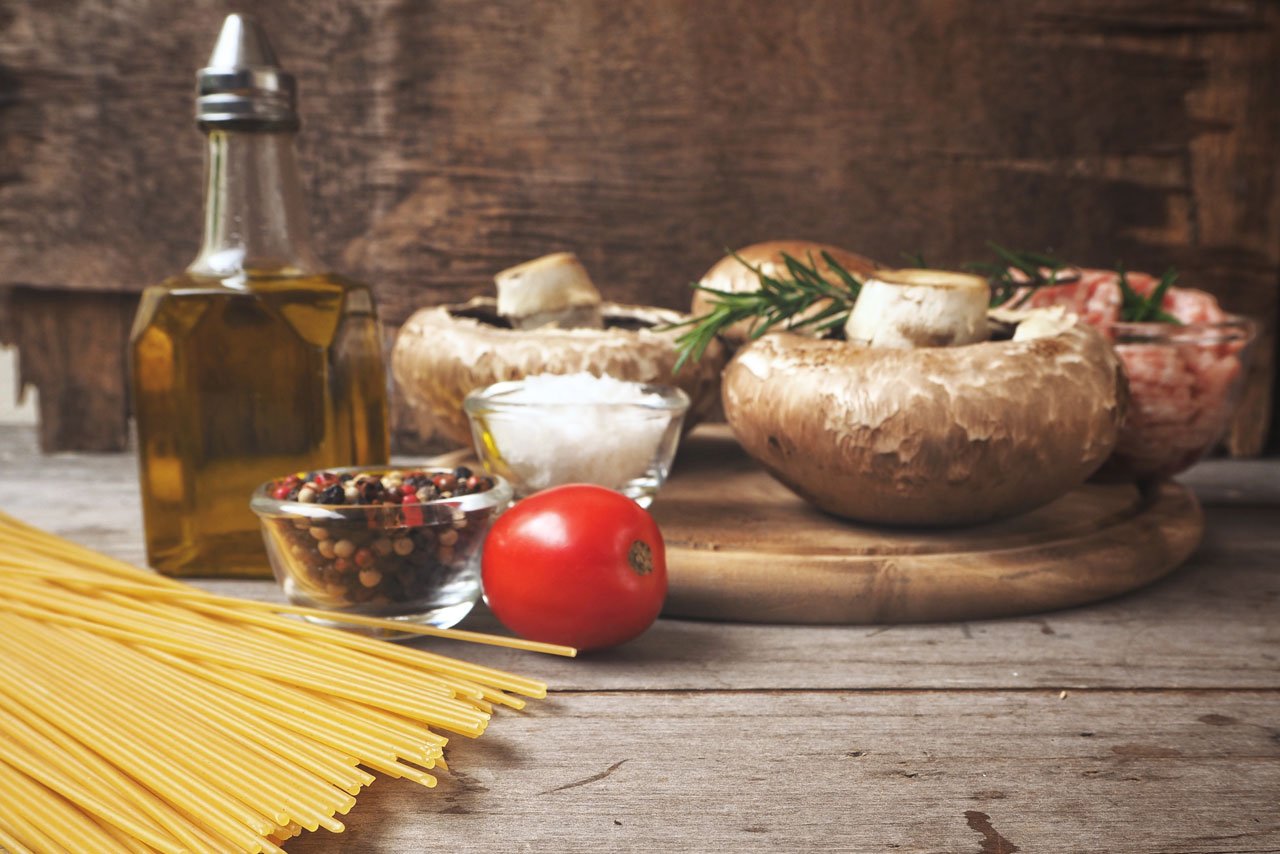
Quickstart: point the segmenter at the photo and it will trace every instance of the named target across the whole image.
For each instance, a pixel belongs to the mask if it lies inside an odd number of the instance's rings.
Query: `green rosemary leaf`
[[[1140,316],[1144,303],[1143,299],[1130,285],[1127,278],[1127,273],[1122,262],[1117,262],[1116,269],[1122,299],[1120,320],[1131,321]]]
[[[903,251],[900,256],[912,267],[920,269],[929,269],[921,252],[917,251],[913,252],[909,252]]]
[[[744,259],[736,250],[726,249],[726,254],[732,257],[745,267],[753,272],[759,277],[764,277],[760,267],[754,266]]]
[[[786,253],[782,253],[782,258],[788,271],[797,283],[808,284],[812,284],[814,278],[820,278],[816,273],[803,265],[799,260]]]
[[[834,301],[820,311],[807,318],[802,319],[796,326],[802,326],[820,323],[830,318],[839,316],[842,321],[848,312],[847,308]]]
[[[753,325],[749,334],[749,339],[754,340],[762,336],[775,325],[777,321],[777,317],[763,317],[760,323]]]
[[[1011,250],[989,240],[986,245],[1000,258],[999,262],[970,262],[962,265],[962,269],[988,278],[991,289],[990,305],[994,307],[1008,303],[1023,288],[1029,289],[1018,300],[1014,308],[1020,307],[1029,299],[1034,290],[1057,281],[1059,271],[1068,266],[1065,262],[1049,253]],[[1016,278],[1011,270],[1016,270],[1025,277],[1025,281]]]
[[[990,262],[968,262],[962,265],[962,269],[973,272],[991,276],[995,276],[1003,273],[1007,273],[1007,266]]]
[[[701,318],[694,319],[695,326],[676,339],[680,354],[673,368],[673,373],[678,372],[685,362],[691,359],[695,361],[699,360],[714,338],[716,329],[725,327],[737,321],[732,310],[717,308]]]
[[[1145,307],[1139,320],[1153,319],[1160,314],[1165,314],[1161,309],[1165,294],[1178,278],[1178,274],[1174,268],[1169,268],[1161,277],[1157,285],[1148,298]]]
[[[851,296],[852,301],[856,301],[862,286],[862,280],[856,277],[837,262],[829,252],[822,250],[821,255],[831,271],[840,279]]]
[[[1122,301],[1119,320],[1127,322],[1157,322],[1183,325],[1181,321],[1161,309],[1164,297],[1177,280],[1178,274],[1175,269],[1171,268],[1165,272],[1149,296],[1145,297],[1135,291],[1129,283],[1123,264],[1118,262],[1116,268]]]
[[[732,297],[734,294],[730,292],[717,289],[696,282],[694,283],[690,283],[690,287],[695,290],[700,290],[711,294],[717,297]]]
[[[839,285],[828,282],[811,255],[807,263],[784,253],[782,257],[786,275],[766,275],[761,267],[752,265],[735,252],[728,252],[756,275],[760,287],[756,291],[731,293],[696,284],[692,288],[710,293],[711,310],[701,316],[663,327],[663,329],[686,329],[676,340],[681,352],[676,364],[676,371],[689,359],[699,360],[716,335],[726,328],[743,320],[755,318],[750,337],[757,338],[781,324],[794,328],[820,323],[825,330],[843,322],[857,297],[861,282],[827,253],[821,253],[830,270],[840,281]],[[802,317],[803,313],[822,300],[831,302],[824,306],[811,318]]]
[[[793,281],[802,287],[804,293],[815,291],[828,293],[843,299],[849,296],[846,292],[828,282],[821,274],[810,253],[807,266],[802,262],[786,253],[781,253],[781,257],[793,277]]]
[[[1038,265],[1028,259],[1022,254],[1008,250],[989,240],[986,245],[1009,265],[1026,275],[1032,283],[1044,280],[1044,278]]]

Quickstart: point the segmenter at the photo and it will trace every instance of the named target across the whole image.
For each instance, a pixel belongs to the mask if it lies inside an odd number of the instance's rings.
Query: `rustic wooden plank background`
[[[916,0],[887,4],[832,0],[695,2],[691,0],[502,0],[479,5],[465,0],[278,0],[254,5],[302,88],[304,158],[318,249],[328,263],[375,284],[390,334],[416,306],[484,291],[495,270],[550,250],[576,250],[609,298],[687,306],[688,286],[729,246],[794,235],[842,245],[892,263],[905,251],[920,251],[935,264],[981,257],[984,241],[1055,250],[1082,263],[1156,270],[1177,264],[1184,278],[1269,325],[1257,376],[1231,445],[1256,452],[1270,411],[1274,324],[1280,301],[1280,5],[1266,0],[1087,0]],[[23,343],[23,374],[56,402],[70,385],[123,424],[125,405],[112,359],[73,359],[64,372],[45,369],[58,335],[26,336],[28,316],[49,317],[47,300],[30,309],[34,291],[65,292],[64,339],[87,310],[75,294],[98,292],[102,317],[115,316],[143,286],[184,267],[197,246],[200,216],[200,141],[190,119],[192,78],[230,5],[222,0],[63,0],[54,4],[0,0],[0,286],[23,286],[19,299],[10,294],[6,339]],[[101,443],[102,428],[67,434],[73,414],[48,415],[45,448]],[[118,323],[102,321],[102,347],[119,347]]]

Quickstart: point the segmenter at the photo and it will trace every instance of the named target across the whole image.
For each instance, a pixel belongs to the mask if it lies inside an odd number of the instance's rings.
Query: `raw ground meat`
[[[1063,305],[1111,339],[1128,377],[1131,398],[1130,411],[1115,451],[1103,472],[1140,477],[1168,476],[1193,464],[1219,439],[1229,417],[1242,368],[1241,355],[1248,341],[1235,328],[1205,329],[1169,324],[1130,324],[1120,321],[1122,295],[1116,271],[1081,270],[1078,281],[1021,291],[1006,304],[1027,308]],[[1213,296],[1200,290],[1172,287],[1165,293],[1160,309],[1186,324],[1216,324],[1229,320]],[[1148,274],[1128,272],[1127,282],[1139,295],[1148,296],[1159,282]]]
[[[1112,270],[1080,269],[1078,281],[1041,287],[1029,293],[1025,289],[1018,291],[1007,304],[1026,308],[1062,305],[1092,325],[1105,327],[1119,322],[1122,298],[1118,274]],[[1165,292],[1160,308],[1184,323],[1219,323],[1228,318],[1212,295],[1195,289],[1172,287]],[[1141,296],[1149,296],[1158,284],[1158,279],[1146,273],[1130,272],[1126,274],[1128,285]]]

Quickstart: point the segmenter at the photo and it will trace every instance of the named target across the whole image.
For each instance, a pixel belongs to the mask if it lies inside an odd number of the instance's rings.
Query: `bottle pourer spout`
[[[293,76],[282,69],[264,29],[252,16],[234,13],[227,16],[206,67],[198,71],[196,117],[201,126],[217,126],[243,130],[285,130],[297,128],[296,85]]]
[[[215,46],[207,64],[209,68],[230,70],[235,69],[272,68],[278,69],[279,63],[264,31],[255,18],[237,13],[227,15]]]

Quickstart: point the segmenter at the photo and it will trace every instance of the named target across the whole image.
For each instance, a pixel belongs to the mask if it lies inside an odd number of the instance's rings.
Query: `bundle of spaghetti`
[[[343,831],[341,820],[378,773],[434,787],[449,733],[475,738],[483,732],[496,705],[523,708],[522,696],[545,697],[545,684],[484,666],[296,619],[295,614],[333,617],[329,614],[212,594],[118,561],[0,514],[0,849],[11,854],[223,854],[282,853],[281,843],[305,830]],[[422,627],[420,633],[572,655],[571,649],[474,633]],[[351,621],[401,632],[408,628],[400,623],[353,616]]]

